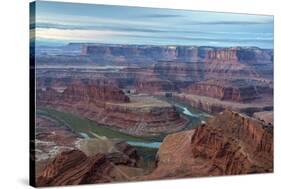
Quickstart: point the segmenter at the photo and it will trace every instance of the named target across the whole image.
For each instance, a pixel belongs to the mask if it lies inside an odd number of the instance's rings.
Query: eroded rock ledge
[[[91,156],[86,156],[82,151],[78,150],[72,150],[68,151],[65,151],[56,156],[56,158],[49,163],[44,170],[39,175],[36,182],[37,186],[54,186],[73,185],[95,183],[101,183],[117,181],[128,180],[130,176],[127,176],[126,171],[122,172],[122,165],[126,166],[128,170],[129,169],[137,169],[130,159],[124,154],[120,153],[98,154]]]
[[[158,159],[157,168],[149,175],[138,178],[141,179],[149,179],[170,178],[189,177],[218,175],[229,175],[255,173],[264,173],[273,171],[273,132],[272,127],[263,125],[263,123],[255,119],[249,117],[245,115],[230,111],[225,111],[216,117],[210,120],[205,124],[194,130],[181,132],[169,135],[165,138],[158,152]]]

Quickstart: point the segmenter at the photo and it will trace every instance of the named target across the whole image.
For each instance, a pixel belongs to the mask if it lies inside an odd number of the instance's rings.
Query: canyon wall
[[[221,175],[226,174],[240,174],[260,172],[273,172],[273,132],[272,127],[266,126],[260,122],[247,116],[237,113],[229,111],[225,111],[212,120],[210,120],[207,124],[197,128],[191,140],[194,157],[200,157],[209,160],[212,165],[212,168],[209,173]]]
[[[142,172],[142,169],[138,168],[135,164],[136,160],[131,158],[125,153],[121,152],[117,153],[108,153],[104,154],[100,153],[92,156],[88,156],[80,150],[74,149],[75,150],[64,151],[57,155],[53,160],[49,162],[43,170],[38,176],[36,180],[36,185],[41,187],[46,186],[54,186],[73,185],[95,183],[99,183],[127,181],[133,176],[139,172]]]
[[[199,127],[193,130],[180,132],[169,135],[165,138],[157,154],[157,168],[149,175],[138,178],[141,179],[148,179],[171,178],[222,175],[247,174],[250,173],[264,173],[273,171],[273,132],[272,127],[264,125],[262,122],[242,114],[226,110]]]
[[[260,93],[259,95],[257,88],[244,80],[231,80],[227,79],[225,80],[207,80],[200,82],[195,83],[191,85],[186,88],[185,92],[189,94],[193,94],[212,97],[217,99],[230,101],[245,102],[259,98]]]
[[[104,106],[104,102],[112,102],[129,103],[129,97],[124,94],[123,91],[113,86],[105,85],[99,85],[93,84],[89,85],[77,84],[71,84],[61,91],[51,88],[37,89],[36,93],[36,97],[39,105],[42,104],[47,104],[66,103],[73,104],[81,102],[87,104],[93,103],[98,106]]]

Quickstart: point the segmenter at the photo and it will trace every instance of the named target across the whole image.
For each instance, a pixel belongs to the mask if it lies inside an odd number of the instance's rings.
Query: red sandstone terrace
[[[91,85],[73,85],[66,88],[63,92],[59,92],[53,89],[49,88],[42,90],[37,90],[37,100],[38,106],[47,106],[60,109],[71,112],[76,113],[105,125],[110,125],[124,132],[128,132],[135,135],[157,135],[162,132],[166,132],[168,133],[180,130],[184,128],[187,122],[187,118],[183,119],[176,111],[175,107],[169,104],[168,103],[146,95],[131,96],[129,97],[125,95],[123,91],[117,88],[107,86]]]

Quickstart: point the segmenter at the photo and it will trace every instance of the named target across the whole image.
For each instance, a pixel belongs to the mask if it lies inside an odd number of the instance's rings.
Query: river
[[[182,111],[181,113],[182,113],[189,116],[193,117],[197,117],[198,119],[199,115],[198,114],[194,114],[189,110],[185,107],[178,104],[174,104],[175,106],[183,110]]]
[[[160,142],[139,142],[131,141],[127,141],[127,143],[133,146],[140,147],[154,148],[158,149],[162,143]]]
[[[176,104],[178,103],[173,103],[174,106],[180,109],[182,114],[187,115],[185,116],[189,117],[190,121],[187,126],[187,128],[193,128],[193,127],[198,125],[198,124],[206,122],[204,118],[212,116],[211,115],[201,112],[196,113],[193,111],[182,105]],[[163,142],[141,142],[131,141],[127,141],[127,143],[133,146],[140,147],[155,148],[159,148],[162,143]]]
[[[203,122],[203,117],[207,117],[210,115],[203,113],[198,113],[193,111],[182,105],[176,103],[172,104],[177,108],[181,110],[180,112],[188,117],[189,117],[190,121],[187,126],[187,128],[193,128],[193,126]],[[137,147],[144,147],[149,148],[158,149],[162,143],[163,142],[143,142],[126,140],[129,145]],[[83,138],[87,139],[90,138],[88,134],[86,133],[80,132],[80,135],[84,137]],[[98,136],[97,134],[96,138]],[[94,134],[93,132],[92,134]]]
[[[37,111],[43,115],[51,117],[56,120],[65,125],[73,131],[79,133],[83,138],[87,139],[91,138],[96,135],[107,138],[117,138],[122,139],[132,146],[141,147],[151,148],[156,149],[160,147],[161,143],[159,140],[155,140],[147,139],[140,140],[139,138],[122,133],[119,132],[106,127],[102,127],[98,124],[92,121],[90,121],[79,116],[70,114],[71,113],[60,112],[55,110],[46,109]],[[201,123],[205,120],[208,115],[203,112],[197,111],[196,109],[190,108],[186,105],[179,102],[173,101],[169,101],[169,103],[175,106],[180,114],[187,117],[189,121],[187,124],[185,129],[192,129],[197,127]]]

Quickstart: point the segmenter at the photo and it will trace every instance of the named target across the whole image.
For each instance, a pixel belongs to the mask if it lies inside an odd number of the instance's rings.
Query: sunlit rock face
[[[131,157],[129,153],[123,149],[124,151],[117,152],[113,153],[100,153],[93,155],[88,156],[83,152],[77,149],[73,149],[75,150],[64,151],[57,155],[53,160],[48,163],[41,173],[37,176],[37,186],[57,186],[70,185],[113,182],[128,181],[129,179],[128,174],[130,173],[132,177],[136,174],[142,173],[142,169],[136,167],[136,157]]]
[[[230,111],[224,111],[196,129],[188,131],[184,131],[169,135],[165,138],[157,154],[158,159],[157,164],[157,168],[149,175],[138,178],[141,179],[151,179],[183,177],[191,177],[215,175],[226,175],[273,172],[273,132],[271,126],[266,126],[261,122],[245,115]]]

